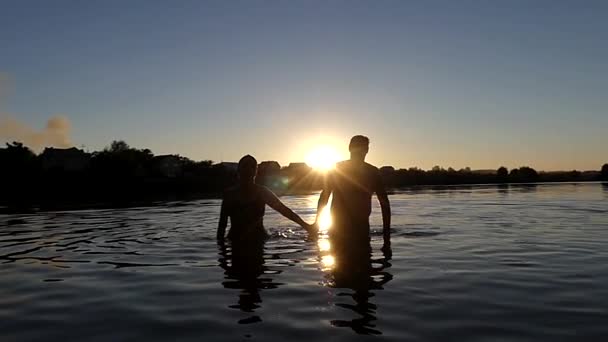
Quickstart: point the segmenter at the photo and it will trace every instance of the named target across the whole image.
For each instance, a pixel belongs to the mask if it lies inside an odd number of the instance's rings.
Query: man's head
[[[242,183],[253,183],[255,179],[257,172],[257,166],[258,164],[256,159],[250,155],[246,155],[240,159],[238,165],[238,170],[237,168],[239,180]]]
[[[351,155],[351,159],[359,160],[363,162],[369,150],[369,138],[365,136],[361,135],[356,135],[351,138],[349,145],[349,150]]]

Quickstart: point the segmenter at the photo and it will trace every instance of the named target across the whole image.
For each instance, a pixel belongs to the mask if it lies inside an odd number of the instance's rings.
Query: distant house
[[[238,163],[236,162],[223,162],[216,164],[216,166],[222,168],[227,171],[232,172],[236,172],[238,168]]]
[[[183,163],[182,159],[178,156],[174,155],[161,155],[153,157],[153,163],[156,169],[159,173],[165,177],[172,178],[178,177],[182,174],[183,168]]]
[[[285,168],[291,172],[300,173],[300,172],[305,173],[307,173],[311,171],[313,169],[305,163],[301,162],[296,162],[298,163],[291,163]]]
[[[301,162],[296,162],[298,163],[291,163],[286,167],[282,169],[281,173],[290,177],[302,177],[306,175],[310,174],[313,169],[305,163]]]
[[[305,163],[290,163],[289,165],[281,170],[281,175],[287,182],[288,191],[296,192],[301,191],[306,191],[319,188],[322,184],[322,179],[321,174],[317,172],[313,172],[313,169]]]
[[[275,161],[264,161],[259,164],[258,168],[258,172],[259,174],[268,175],[275,175],[279,173],[281,169],[281,167],[279,163]]]
[[[392,166],[383,166],[378,170],[382,173],[385,173],[390,174],[395,172],[395,168]]]
[[[275,191],[280,191],[281,187],[285,185],[280,174],[281,170],[281,167],[279,163],[275,161],[264,161],[259,164],[258,168],[258,172],[256,181],[260,184],[267,186],[271,188]]]
[[[48,147],[44,149],[40,156],[41,163],[43,170],[58,170],[72,172],[82,171],[88,167],[90,160],[90,154],[83,151],[75,147],[64,149]]]

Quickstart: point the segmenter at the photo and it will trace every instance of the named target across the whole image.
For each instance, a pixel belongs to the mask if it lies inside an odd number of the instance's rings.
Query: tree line
[[[385,183],[390,187],[400,187],[416,185],[446,185],[469,184],[493,184],[516,183],[557,182],[571,182],[608,180],[608,164],[605,164],[600,171],[567,171],[539,172],[531,167],[525,166],[509,170],[505,167],[500,167],[496,170],[491,170],[473,171],[469,168],[457,170],[450,168],[446,169],[436,166],[427,171],[417,168],[402,169],[396,170],[390,167],[384,167],[380,169]]]
[[[100,151],[89,153],[77,149],[63,150],[46,149],[43,153],[37,155],[21,143],[6,144],[6,148],[0,149],[0,181],[4,190],[0,192],[0,204],[19,208],[23,207],[40,206],[49,208],[58,207],[85,207],[94,204],[107,204],[118,205],[140,200],[148,201],[153,200],[180,199],[205,195],[219,192],[234,181],[234,175],[220,167],[214,166],[211,161],[195,161],[176,155],[157,157],[148,149],[139,149],[131,147],[123,141],[114,141],[111,145]],[[167,174],[163,162],[168,159],[180,169],[173,174]]]
[[[237,166],[233,163],[214,163],[210,160],[196,161],[177,155],[156,156],[148,149],[133,148],[123,141],[115,141],[102,150],[90,153],[77,149],[47,149],[38,155],[19,142],[8,143],[5,148],[0,148],[0,205],[18,209],[36,207],[52,208],[109,205],[131,204],[135,201],[146,201],[196,198],[219,195],[226,188],[235,183]],[[532,168],[526,166],[509,170],[504,167],[489,171],[474,171],[469,168],[457,170],[438,166],[426,171],[418,168],[396,169],[387,166],[380,169],[383,180],[389,188],[394,188],[418,185],[435,185],[583,181],[608,181],[608,164],[604,164],[599,171],[538,172]],[[282,168],[277,162],[261,162],[257,181],[279,193],[297,193],[318,190],[322,187],[324,175],[301,163],[294,163]]]

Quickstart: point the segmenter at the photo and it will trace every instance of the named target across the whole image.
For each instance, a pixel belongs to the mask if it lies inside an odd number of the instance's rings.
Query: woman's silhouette
[[[266,204],[287,218],[298,224],[309,232],[314,231],[314,226],[303,221],[300,216],[284,205],[276,195],[266,187],[255,184],[255,177],[257,173],[257,160],[249,154],[240,159],[238,166],[238,184],[225,192],[222,204],[217,234],[218,241],[223,242],[229,216],[231,225],[228,237],[234,245],[242,242],[247,245],[266,241],[268,234],[263,225],[263,220]]]
[[[263,303],[259,290],[274,288],[279,285],[267,276],[261,277],[269,271],[264,261],[264,243],[268,236],[263,224],[263,218],[265,211],[265,206],[268,205],[286,217],[295,222],[311,233],[313,226],[306,223],[296,214],[282,203],[273,192],[265,187],[255,184],[255,178],[257,171],[257,160],[250,155],[245,155],[238,163],[238,183],[226,191],[222,202],[217,237],[220,248],[219,264],[225,271],[225,278],[222,284],[227,288],[240,289],[238,304],[229,306],[253,315],[237,322],[241,324],[256,323],[262,321],[261,317],[253,312]],[[228,222],[230,217],[231,226],[228,235],[229,243],[227,247],[224,243],[225,233]]]

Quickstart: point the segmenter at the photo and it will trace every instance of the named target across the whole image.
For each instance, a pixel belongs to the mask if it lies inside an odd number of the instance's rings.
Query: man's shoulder
[[[350,160],[344,160],[336,163],[336,168],[341,168],[349,164]]]
[[[374,173],[379,173],[379,169],[375,166],[366,162],[363,162],[363,164],[358,163],[354,164],[353,165],[353,161],[349,160],[347,160],[336,163],[336,169],[342,169],[355,168],[360,169],[362,166],[364,170]]]
[[[379,169],[375,166],[366,162],[364,164],[366,168],[367,169],[372,172],[378,172],[379,174]]]
[[[336,163],[337,168],[338,166],[357,165],[362,165],[360,164],[362,163],[347,159]],[[369,167],[376,168],[375,166],[366,162],[362,162],[365,167]]]

